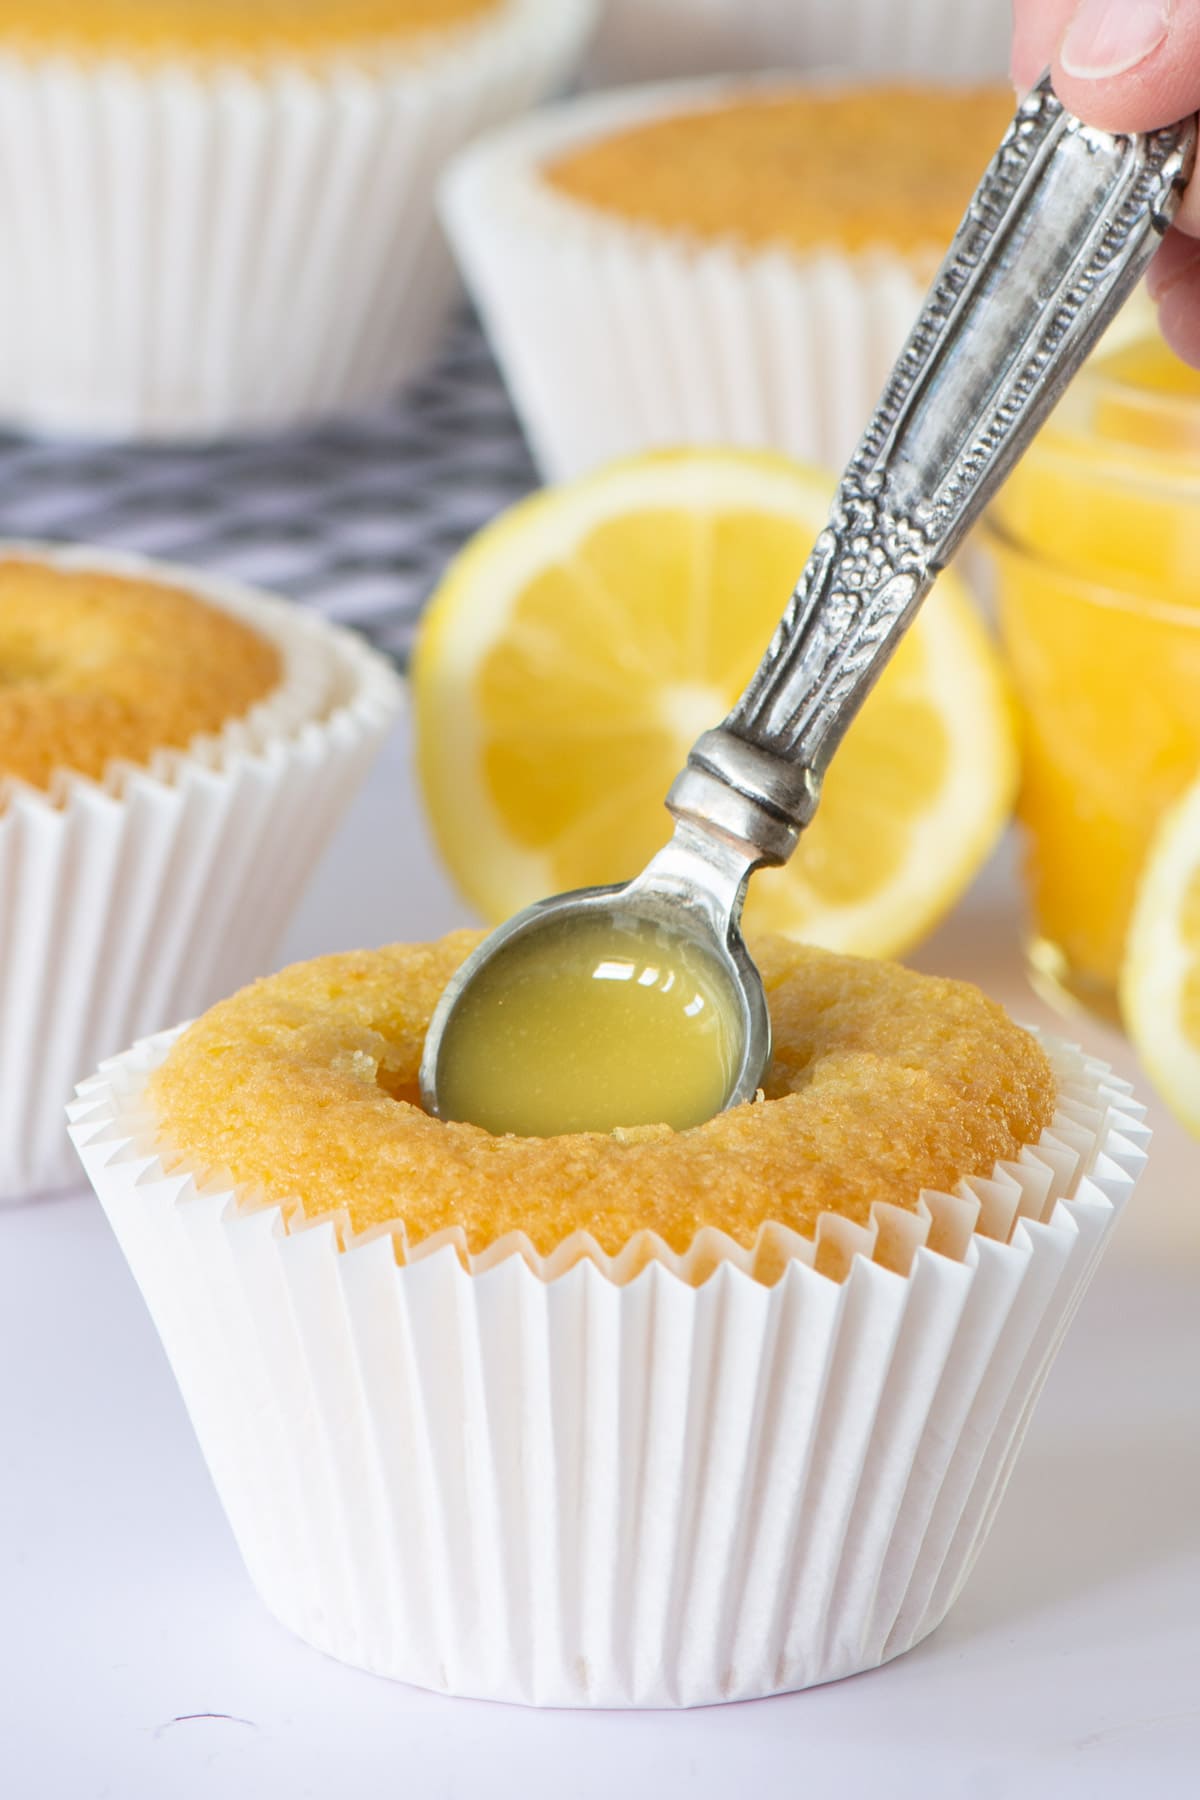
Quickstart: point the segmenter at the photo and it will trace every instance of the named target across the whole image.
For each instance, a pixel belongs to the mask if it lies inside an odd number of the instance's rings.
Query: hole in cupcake
[[[416,1072],[389,1069],[381,1065],[376,1069],[375,1084],[391,1099],[409,1104],[424,1111],[419,1084]]]
[[[409,1066],[402,1066],[390,1061],[386,1050],[381,1054],[358,1048],[339,1051],[333,1058],[330,1066],[333,1074],[377,1088],[394,1100],[407,1102],[419,1108],[421,1103],[417,1073]]]
[[[795,1054],[775,1054],[762,1079],[762,1090],[768,1100],[776,1100],[801,1091],[812,1081],[817,1065],[817,1057],[811,1047],[807,1047]]]

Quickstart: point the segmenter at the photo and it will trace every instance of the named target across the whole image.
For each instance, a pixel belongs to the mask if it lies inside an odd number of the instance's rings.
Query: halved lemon
[[[772,454],[689,451],[636,458],[523,502],[480,533],[452,563],[426,616],[413,669],[419,764],[430,817],[448,868],[471,903],[492,922],[549,893],[635,874],[671,833],[663,797],[698,733],[720,721],[754,670],[827,516],[830,479]],[[788,868],[759,874],[752,884],[746,924],[861,954],[895,954],[919,938],[952,904],[984,859],[1011,808],[1017,764],[1009,703],[996,655],[958,580],[946,575],[836,755],[816,819]]]
[[[1165,817],[1156,834],[1141,877],[1130,926],[1121,983],[1122,1010],[1129,1033],[1153,1082],[1185,1124],[1200,1135],[1200,785],[1198,781]]]

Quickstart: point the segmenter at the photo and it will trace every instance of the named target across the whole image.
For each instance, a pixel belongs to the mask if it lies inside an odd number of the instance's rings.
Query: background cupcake
[[[0,190],[0,233],[8,247],[8,274],[0,300],[0,417],[25,426],[92,435],[192,436],[281,425],[378,399],[427,356],[454,286],[432,213],[436,177],[448,155],[484,126],[518,112],[571,71],[591,22],[592,0],[313,0],[301,5],[116,0],[88,9],[65,0],[8,0],[0,9],[0,159],[10,175]]]
[[[226,582],[103,552],[0,546],[0,1067],[0,1200],[74,1184],[79,1170],[62,1125],[62,1107],[80,1073],[136,1035],[190,1015],[264,968],[313,864],[396,714],[398,686],[390,667],[354,637],[288,605]]]
[[[73,1135],[165,1344],[252,1579],[275,1616],[322,1650],[385,1675],[452,1692],[549,1705],[692,1705],[796,1689],[879,1664],[925,1637],[951,1605],[985,1536],[1050,1360],[1143,1158],[1140,1110],[1102,1068],[1059,1046],[1046,1057],[977,993],[897,969],[764,945],[784,1062],[810,1044],[806,1010],[816,1000],[815,1107],[781,1075],[765,1100],[676,1138],[662,1126],[620,1138],[497,1139],[405,1107],[432,1003],[471,940],[332,957],[293,969],[220,1007],[172,1051],[173,1033],[126,1053],[80,1090]],[[696,1223],[706,1204],[696,1169],[715,1153],[708,1199],[727,1204],[719,1169],[761,1210],[773,1201],[754,1160],[786,1140],[794,1155],[773,1165],[793,1204],[831,1177],[805,1233],[767,1223],[749,1245]],[[964,1169],[964,1146],[984,1123],[1012,1153],[953,1186],[871,1202],[870,1138],[888,1162],[884,1110],[929,1168]],[[659,1235],[636,1226],[651,1193]],[[931,1133],[919,1124],[926,1090],[939,1119]],[[842,1112],[860,1128],[839,1148]]]
[[[840,467],[862,431],[972,191],[1013,113],[1010,90],[717,83],[669,84],[566,102],[492,135],[456,161],[444,189],[444,215],[458,256],[544,475],[556,479],[580,474],[609,458],[656,446],[695,443],[773,447],[824,465]]]
[[[858,72],[904,74],[925,78],[935,71],[943,79],[1002,78],[1007,71],[1011,32],[1010,0],[811,0],[605,0],[591,64],[599,80],[623,80],[773,67],[835,66]]]

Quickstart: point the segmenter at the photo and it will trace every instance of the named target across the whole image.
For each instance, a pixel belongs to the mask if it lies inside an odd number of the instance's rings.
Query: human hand
[[[1050,67],[1055,91],[1066,107],[1090,124],[1113,131],[1149,130],[1200,111],[1200,0],[1014,0],[1013,77],[1024,92]],[[1185,194],[1176,222],[1150,268],[1146,287],[1158,305],[1162,332],[1180,356],[1200,368],[1200,175]]]

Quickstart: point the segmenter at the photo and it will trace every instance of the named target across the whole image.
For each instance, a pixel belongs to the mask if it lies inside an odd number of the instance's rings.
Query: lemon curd
[[[499,951],[465,990],[447,1023],[441,1044],[437,1078],[439,1110],[444,1118],[471,1122],[497,1135],[544,1137],[666,1124],[679,1131],[699,1125],[720,1111],[736,1079],[741,1049],[740,1014],[729,976],[704,946],[643,921],[601,915],[554,922]]]

